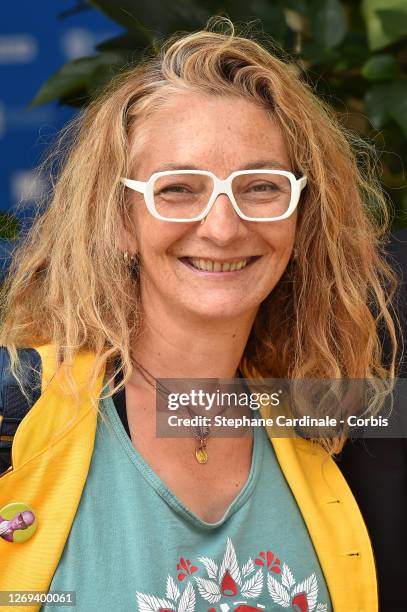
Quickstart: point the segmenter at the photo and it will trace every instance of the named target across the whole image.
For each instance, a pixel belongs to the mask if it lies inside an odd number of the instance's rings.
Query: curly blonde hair
[[[137,135],[138,126],[175,92],[195,90],[217,96],[241,96],[265,108],[282,129],[293,169],[309,177],[298,212],[296,239],[298,257],[291,261],[277,285],[260,308],[243,356],[245,371],[265,377],[296,378],[390,378],[395,376],[397,345],[394,315],[390,314],[389,305],[396,288],[396,277],[380,253],[381,242],[390,222],[389,207],[376,179],[369,147],[350,135],[340,124],[333,110],[318,98],[302,79],[298,67],[252,40],[238,35],[233,31],[222,33],[207,30],[170,37],[155,55],[125,69],[68,127],[52,159],[64,157],[50,199],[15,253],[3,291],[0,343],[9,347],[14,368],[19,364],[16,348],[51,343],[55,345],[59,362],[69,365],[78,351],[94,351],[95,359],[89,382],[91,389],[102,367],[112,374],[115,357],[121,355],[125,383],[131,374],[131,340],[138,335],[142,322],[138,270],[132,269],[124,262],[118,238],[129,227],[128,203],[119,177],[132,175],[128,141]],[[378,325],[386,327],[392,346],[391,363],[384,367]],[[69,140],[68,154],[64,143]]]

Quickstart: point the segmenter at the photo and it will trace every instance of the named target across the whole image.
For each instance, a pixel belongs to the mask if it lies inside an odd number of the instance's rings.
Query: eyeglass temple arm
[[[129,188],[134,190],[140,193],[145,193],[146,186],[146,182],[138,181],[126,178],[121,178],[121,182],[126,186]]]
[[[306,185],[307,183],[307,178],[308,177],[304,176],[299,179],[297,179],[297,183],[301,191]]]

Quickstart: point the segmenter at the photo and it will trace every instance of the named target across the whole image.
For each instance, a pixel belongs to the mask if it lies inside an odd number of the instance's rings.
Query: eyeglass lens
[[[214,189],[214,182],[211,176],[191,173],[185,174],[174,174],[157,177],[153,186],[153,193],[155,208],[162,217],[171,218],[195,218],[206,208]],[[279,217],[288,210],[291,198],[291,183],[287,176],[279,174],[260,173],[236,175],[232,181],[232,191],[238,207],[243,214],[254,219]]]

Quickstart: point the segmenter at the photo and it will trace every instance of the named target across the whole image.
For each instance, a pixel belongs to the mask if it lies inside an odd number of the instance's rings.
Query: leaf
[[[96,45],[95,48],[99,51],[108,51],[106,52],[121,50],[127,50],[144,49],[145,46],[154,42],[154,36],[144,28],[141,25],[142,32],[139,36],[137,33],[126,33],[106,40]]]
[[[215,580],[217,580],[217,575],[218,567],[216,563],[211,558],[207,557],[201,557],[197,560],[200,561],[204,565],[207,572],[209,578]]]
[[[267,579],[267,584],[270,595],[275,603],[284,607],[289,607],[290,603],[290,596],[287,590],[269,573]]]
[[[379,15],[379,12],[396,11],[404,12],[407,11],[405,0],[363,0],[362,5],[362,12],[366,25],[370,49],[374,51],[385,47],[393,43],[398,37],[395,39],[384,29],[384,25],[382,19]]]
[[[0,239],[6,239],[11,240],[16,238],[19,232],[20,228],[20,223],[18,219],[13,214],[6,212],[0,212]]]
[[[228,537],[225,554],[219,571],[218,580],[221,582],[227,570],[229,570],[229,572],[234,581],[240,586],[241,584],[241,576],[236,556],[236,553],[232,543],[232,540]]]
[[[255,570],[255,567],[252,559],[250,557],[246,564],[244,564],[242,568],[242,572],[243,578],[245,578],[251,573]]]
[[[195,592],[191,582],[189,582],[183,592],[179,602],[178,608],[178,612],[194,612],[195,606]]]
[[[87,93],[92,95],[103,88],[111,79],[114,75],[116,71],[112,65],[105,65],[101,65],[96,67],[89,76],[87,84],[86,83]]]
[[[222,595],[220,589],[219,585],[215,582],[204,578],[199,577],[195,577],[200,595],[206,600],[210,603],[216,603],[220,600]]]
[[[340,44],[344,39],[347,29],[347,24],[343,7],[339,0],[311,0],[309,7],[309,17],[314,39],[327,48],[332,48]]]
[[[136,596],[138,607],[138,612],[156,612],[162,608],[172,609],[172,604],[167,600],[150,595],[138,592],[136,592]]]
[[[393,43],[402,37],[407,35],[407,5],[404,5],[405,10],[380,10],[376,12],[381,22],[384,31],[391,39]]]
[[[304,42],[303,49],[303,55],[306,59],[309,64],[313,65],[322,64],[330,62],[336,58],[336,53],[331,49],[327,48],[321,44],[315,41]]]
[[[209,19],[217,9],[209,11],[202,7],[201,3],[181,2],[176,3],[172,1],[171,7],[173,14],[172,26],[167,30],[170,32],[174,29],[178,29],[180,24],[182,28],[190,30],[199,27],[203,28]]]
[[[291,589],[294,585],[296,581],[290,569],[286,563],[283,564],[281,580],[283,587],[284,585],[287,589]]]
[[[111,53],[102,53],[96,56],[85,57],[76,59],[65,65],[61,68],[44,83],[32,101],[30,106],[35,106],[46,103],[80,90],[86,85],[95,71],[102,66],[109,67],[122,64],[122,56]]]
[[[291,593],[291,597],[295,596],[298,593],[305,592],[307,599],[309,611],[312,612],[316,605],[318,594],[318,588],[317,581],[315,573],[314,573],[303,581],[295,586]]]
[[[365,108],[370,120],[375,128],[378,129],[382,128],[390,119],[390,114],[388,108],[388,103],[389,87],[386,85],[377,85],[369,89],[364,98]]]
[[[254,576],[243,583],[241,590],[241,595],[245,597],[252,598],[258,597],[261,593],[263,586],[263,570],[259,569]]]
[[[365,107],[371,121],[376,129],[380,129],[392,118],[402,129],[406,138],[407,136],[407,79],[403,79],[387,85],[378,85],[369,90],[365,97]]]
[[[394,80],[397,73],[397,63],[394,57],[389,54],[380,54],[372,57],[364,64],[361,70],[362,75],[368,80],[375,81],[383,81]]]
[[[168,576],[167,580],[166,591],[166,596],[167,598],[172,600],[173,601],[177,601],[177,600],[180,596],[180,592],[174,580],[171,576]]]
[[[121,25],[131,32],[140,32],[140,28],[145,28],[147,33],[151,29],[153,36],[172,33],[177,30],[203,27],[213,12],[209,12],[198,4],[187,2],[178,3],[170,0],[149,0],[149,2],[142,2],[135,0],[121,0],[117,2],[110,0],[90,0],[90,4]]]
[[[394,83],[388,94],[388,106],[389,112],[393,119],[399,124],[403,131],[406,138],[407,138],[407,79]]]
[[[89,3],[92,5],[98,10],[106,15],[110,18],[130,31],[134,30],[138,31],[140,23],[139,19],[143,20],[143,13],[147,7],[143,7],[143,3],[138,2],[135,0],[120,0],[120,2],[115,2],[111,0],[89,0]],[[151,2],[148,8],[152,9],[151,4],[155,4]],[[161,4],[165,6],[166,2],[164,0]]]
[[[307,9],[306,0],[285,0],[284,5],[284,9],[294,10],[303,15],[306,15]]]
[[[262,28],[272,36],[276,40],[282,42],[287,31],[288,30],[287,21],[283,12],[279,7],[273,5],[266,0],[252,0],[250,13],[261,19]],[[247,11],[246,19],[251,14]]]

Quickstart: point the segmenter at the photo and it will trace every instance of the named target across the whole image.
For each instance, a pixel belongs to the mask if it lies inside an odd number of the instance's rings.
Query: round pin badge
[[[12,502],[0,508],[0,538],[6,541],[14,543],[24,542],[31,538],[37,527],[37,520],[33,509],[27,504],[20,502]]]

